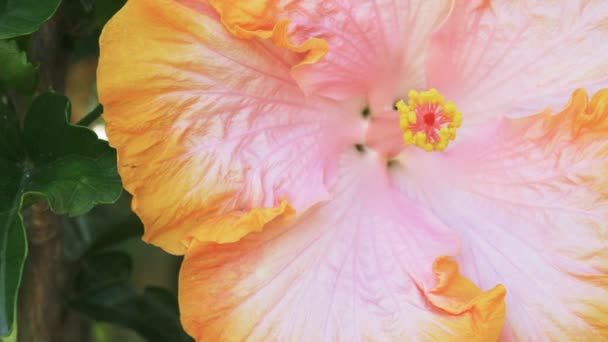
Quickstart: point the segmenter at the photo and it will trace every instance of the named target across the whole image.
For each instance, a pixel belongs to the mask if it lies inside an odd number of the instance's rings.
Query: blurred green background
[[[138,293],[143,293],[147,287],[153,286],[168,289],[175,297],[177,289],[177,277],[181,258],[173,256],[152,245],[148,245],[140,239],[143,229],[140,222],[130,209],[130,196],[124,191],[121,199],[113,205],[104,205],[96,208],[87,215],[74,219],[66,227],[66,238],[74,234],[109,229],[108,237],[114,238],[122,233],[130,236],[125,240],[109,246],[104,250],[124,252],[131,257],[132,264],[130,278],[131,285]],[[124,4],[126,0],[72,0],[63,2],[67,16],[73,19],[72,25],[74,31],[71,39],[65,42],[69,55],[69,62],[66,73],[65,92],[72,104],[72,121],[76,122],[95,109],[99,104],[96,91],[96,73],[99,51],[98,40],[103,26]],[[120,324],[95,321],[92,326],[91,339],[95,342],[124,341],[147,341],[131,329],[122,327]],[[99,118],[90,126],[101,139],[107,139],[105,135],[103,119]],[[116,221],[117,230],[112,230],[110,225]],[[142,314],[135,309],[134,314]],[[66,249],[66,255],[72,252]],[[164,340],[159,335],[157,340]],[[179,341],[177,335],[174,341]],[[110,312],[110,316],[116,313]]]
[[[36,275],[27,279],[30,258],[36,254],[31,243],[32,234],[28,222],[41,213],[60,221],[63,256],[59,266],[65,273],[59,292],[51,294],[63,305],[61,321],[77,333],[65,335],[57,340],[106,342],[111,341],[192,341],[183,331],[179,322],[176,291],[178,274],[181,258],[167,254],[158,248],[144,243],[141,239],[143,228],[137,216],[130,210],[130,195],[124,191],[116,203],[99,205],[85,214],[75,217],[47,214],[48,208],[40,205],[14,207],[23,211],[25,228],[30,244],[19,301],[19,309],[32,304],[23,292],[24,285],[36,280]],[[23,115],[39,95],[49,90],[65,95],[71,103],[71,122],[92,129],[100,139],[105,139],[104,124],[96,91],[96,71],[99,53],[98,39],[105,23],[125,4],[125,0],[0,0],[0,90],[1,110],[13,111],[23,127]],[[24,341],[31,323],[23,319],[17,319],[17,326],[9,337],[0,337],[0,342],[13,341]],[[14,305],[1,294],[2,310],[0,317],[5,328],[13,325],[8,317]],[[0,163],[8,161],[12,155],[5,146],[0,146]],[[0,181],[0,193],[16,185]],[[0,135],[12,128],[0,120]],[[8,259],[4,250],[0,257],[5,264]],[[16,279],[0,279],[8,283]],[[5,144],[4,137],[0,137],[0,144]],[[14,242],[8,241],[9,246],[17,246]],[[0,196],[6,205],[10,201]],[[0,164],[0,177],[3,170]]]

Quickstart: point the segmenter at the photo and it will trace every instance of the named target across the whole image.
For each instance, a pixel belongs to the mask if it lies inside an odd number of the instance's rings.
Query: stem
[[[30,342],[87,341],[89,334],[88,323],[80,317],[68,312],[64,306],[62,299],[70,271],[63,258],[63,225],[62,218],[50,211],[46,201],[40,201],[24,212],[24,219],[27,233],[29,252],[25,266],[18,299],[17,342]],[[53,18],[47,22],[31,38],[31,60],[39,65],[40,78],[38,90],[43,91],[53,89],[57,91],[64,91],[67,62],[67,58],[60,45],[64,5],[61,5]],[[25,111],[18,113],[23,118]]]
[[[29,252],[24,271],[19,295],[18,326],[18,342],[52,341],[60,326],[61,312],[61,303],[58,295],[61,291],[64,275],[62,255],[62,241],[61,218],[51,213],[44,202],[39,202],[31,207],[26,213],[27,232]]]
[[[100,104],[95,107],[95,108],[76,123],[77,125],[82,126],[88,126],[91,124],[100,117],[103,112],[103,106]]]

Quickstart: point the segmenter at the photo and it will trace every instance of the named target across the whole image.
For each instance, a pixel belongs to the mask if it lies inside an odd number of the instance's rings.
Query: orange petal
[[[274,221],[259,233],[252,233],[232,244],[201,244],[194,241],[185,258],[180,274],[179,298],[182,323],[187,331],[198,341],[271,340],[305,341],[328,340],[399,340],[415,339],[427,341],[490,341],[499,335],[504,316],[504,289],[500,286],[488,291],[482,291],[458,273],[456,263],[441,257],[432,265],[437,256],[458,253],[459,239],[429,212],[419,207],[389,185],[385,170],[385,160],[375,159],[360,160],[358,155],[343,160],[341,178],[333,189],[336,196],[330,201],[316,206],[300,217],[290,221]]]
[[[286,219],[295,213],[286,200],[281,202],[279,206],[272,208],[256,208],[248,212],[233,212],[220,216],[214,217],[203,222],[192,232],[192,235],[184,238],[184,242],[188,247],[194,238],[199,242],[231,243],[239,241],[243,237],[252,232],[261,232],[264,226],[278,218]]]
[[[327,189],[335,177],[339,152],[352,146],[359,129],[355,120],[343,120],[351,114],[322,99],[305,96],[290,75],[292,67],[302,62],[301,55],[259,41],[238,39],[228,33],[213,11],[191,1],[155,0],[130,0],[105,27],[100,41],[101,51],[98,73],[98,89],[110,144],[117,149],[119,171],[126,189],[134,195],[133,208],[145,225],[144,240],[156,244],[173,254],[183,254],[192,236],[219,242],[232,241],[262,226],[238,224],[234,231],[223,228],[211,233],[211,225],[234,227],[235,222],[257,221],[258,216],[281,215],[289,210],[280,202],[284,200],[297,211],[301,211],[328,197]],[[338,134],[327,134],[338,126],[342,128]],[[266,208],[250,214],[255,208]]]
[[[371,0],[361,0],[354,2],[315,0],[280,1],[276,0],[235,0],[231,1],[214,0],[210,2],[220,14],[227,29],[239,38],[272,38],[275,43],[292,51],[308,52],[304,61],[293,70],[292,75],[307,94],[315,94],[339,100],[355,97],[365,97],[373,112],[390,110],[395,99],[406,94],[409,89],[423,87],[424,73],[424,59],[429,35],[447,18],[454,4],[453,0],[422,1],[418,0],[405,0],[386,2]],[[293,45],[288,41],[305,42],[298,46]]]
[[[231,1],[217,0],[210,0],[209,3],[217,10],[220,15],[222,22],[228,30],[238,38],[247,39],[254,38],[271,39],[274,44],[278,47],[285,48],[291,51],[299,53],[306,53],[306,55],[299,65],[306,64],[313,64],[319,61],[328,51],[328,45],[324,40],[317,38],[310,38],[301,44],[297,45],[292,44],[289,40],[288,33],[289,19],[276,20],[276,0],[235,0]]]
[[[223,0],[208,0],[209,4],[220,14],[221,20],[224,25],[231,33],[240,38],[246,39],[254,37],[257,32],[271,31],[275,24],[276,20],[276,8],[277,0],[252,0],[248,1],[242,0],[233,0],[229,1]]]
[[[466,321],[474,327],[467,338],[468,341],[494,341],[498,339],[503,327],[505,316],[505,304],[504,300],[506,292],[504,287],[499,285],[490,290],[485,292],[468,279],[459,273],[458,264],[454,261],[446,257],[440,257],[435,261],[433,268],[438,280],[437,286],[427,293],[428,300],[438,308],[458,317],[459,321]]]

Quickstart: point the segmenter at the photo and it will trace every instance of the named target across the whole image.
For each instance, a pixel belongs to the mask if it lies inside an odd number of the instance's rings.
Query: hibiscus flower
[[[603,0],[542,1],[406,0],[130,0],[106,27],[102,35],[98,85],[110,143],[117,149],[124,187],[134,195],[133,208],[145,224],[144,240],[185,258],[180,274],[179,297],[183,326],[197,341],[287,341],[354,340],[489,341],[600,340],[608,337],[608,90],[599,90],[608,85],[608,7]]]

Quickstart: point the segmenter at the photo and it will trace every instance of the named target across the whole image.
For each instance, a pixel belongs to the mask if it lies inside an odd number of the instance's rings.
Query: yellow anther
[[[462,115],[457,109],[454,103],[450,101],[446,102],[442,95],[435,89],[431,89],[427,91],[419,92],[412,90],[408,93],[408,103],[406,104],[403,100],[399,100],[395,105],[400,115],[400,126],[403,132],[403,138],[405,145],[414,145],[426,151],[442,151],[446,149],[450,141],[455,139],[456,135],[456,128],[460,127],[462,123]]]
[[[406,104],[403,100],[399,100],[396,104],[397,110],[401,112],[407,109],[407,105]]]
[[[400,128],[405,131],[409,125],[409,121],[408,123],[407,117],[401,116],[400,119]]]
[[[415,113],[411,111],[410,111],[407,116],[408,122],[414,124],[416,123],[417,118]]]
[[[443,109],[444,107],[444,115],[449,118],[453,118],[456,113],[458,112],[453,102],[449,101],[448,102],[444,104]]]
[[[459,113],[455,113],[454,115],[453,122],[448,125],[450,127],[457,128],[461,126],[462,120],[462,115]]]
[[[441,142],[435,146],[435,150],[438,151],[444,151],[447,146],[447,141],[443,142]]]
[[[427,140],[427,137],[425,133],[419,131],[414,135],[416,145],[420,147],[423,147]]]
[[[449,128],[449,132],[448,139],[450,140],[454,140],[456,137],[456,128]]]
[[[405,145],[411,145],[414,143],[414,139],[413,134],[411,130],[406,130],[403,135]]]

